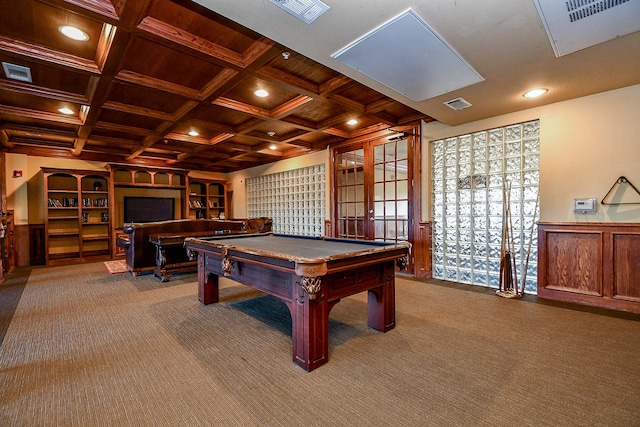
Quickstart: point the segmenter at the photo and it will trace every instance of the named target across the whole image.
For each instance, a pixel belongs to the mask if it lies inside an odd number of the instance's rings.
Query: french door
[[[336,150],[334,158],[335,224],[334,232],[337,237],[391,242],[412,240],[412,182],[413,178],[412,169],[413,136],[393,140],[385,139],[373,141]]]

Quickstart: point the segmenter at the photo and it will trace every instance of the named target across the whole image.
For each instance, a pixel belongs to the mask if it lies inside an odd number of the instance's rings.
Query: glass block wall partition
[[[270,217],[273,221],[273,232],[282,234],[312,236],[322,236],[324,232],[326,182],[325,165],[320,164],[312,166],[250,178],[246,179],[247,208],[249,218],[264,217]]]
[[[509,195],[514,249],[517,265],[519,287],[523,276],[530,240],[531,247],[526,278],[525,292],[535,293],[537,284],[537,231],[530,232],[537,222],[537,200],[539,185],[540,122],[535,121],[439,140],[432,142],[433,214],[433,277],[441,279],[498,288],[503,224],[504,195]],[[511,190],[506,191],[510,184]]]

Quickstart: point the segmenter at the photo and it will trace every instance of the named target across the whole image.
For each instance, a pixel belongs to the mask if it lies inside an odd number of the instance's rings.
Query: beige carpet
[[[342,300],[331,312],[329,363],[308,374],[291,361],[290,317],[283,302],[221,278],[221,303],[205,306],[198,304],[196,274],[174,276],[165,284],[152,276],[108,275],[100,263],[36,269],[31,272],[0,349],[0,426],[454,426],[532,426],[584,425],[640,426],[640,323],[635,316],[612,316],[517,299],[505,299],[459,286],[444,286],[403,279],[397,281],[397,328],[384,334],[366,328],[366,293]]]

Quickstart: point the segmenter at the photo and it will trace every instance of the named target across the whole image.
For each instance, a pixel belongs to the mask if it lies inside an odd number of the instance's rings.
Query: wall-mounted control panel
[[[574,212],[583,214],[590,213],[595,213],[597,204],[595,198],[587,198],[583,199],[574,199]]]

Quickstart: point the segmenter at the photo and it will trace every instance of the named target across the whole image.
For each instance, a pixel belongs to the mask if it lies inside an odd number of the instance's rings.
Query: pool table
[[[408,242],[392,243],[325,238],[278,235],[271,233],[254,233],[256,234],[185,239],[184,246],[191,257],[197,260],[199,301],[203,304],[216,303],[219,299],[218,281],[221,275],[281,299],[287,306],[291,314],[292,326],[293,361],[308,372],[328,362],[328,319],[330,311],[341,298],[368,290],[368,326],[379,331],[386,332],[395,327],[395,267],[406,269],[410,247]]]

